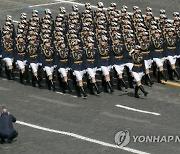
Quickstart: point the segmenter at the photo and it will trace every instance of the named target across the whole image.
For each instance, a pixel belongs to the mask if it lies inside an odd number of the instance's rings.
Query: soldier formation
[[[83,78],[87,77],[87,86],[92,94],[100,94],[100,89],[97,83],[96,75],[99,70],[102,75],[102,85],[105,92],[113,93],[114,89],[111,80],[112,78],[110,74],[113,70],[117,81],[118,89],[122,91],[122,87],[135,89],[135,97],[139,98],[138,90],[140,89],[146,97],[148,93],[141,84],[142,77],[144,77],[146,86],[152,86],[153,82],[150,75],[151,69],[156,77],[158,82],[161,83],[161,79],[168,80],[164,73],[165,63],[168,69],[168,76],[174,81],[176,76],[179,81],[179,75],[176,69],[176,63],[180,57],[180,16],[178,12],[173,12],[173,20],[169,20],[166,15],[165,10],[160,10],[160,14],[159,18],[155,18],[151,8],[147,7],[145,16],[144,16],[138,6],[134,6],[132,13],[127,12],[127,6],[123,6],[121,10],[116,10],[116,3],[111,3],[109,8],[106,10],[102,2],[97,2],[97,9],[92,10],[90,3],[85,3],[85,8],[83,12],[79,11],[77,5],[72,5],[72,12],[67,14],[64,7],[60,7],[58,15],[53,19],[51,11],[45,8],[45,15],[40,19],[37,10],[33,10],[31,18],[28,21],[26,13],[22,13],[16,31],[12,21],[12,17],[8,15],[5,23],[1,31],[1,46],[0,55],[2,55],[0,68],[2,71],[2,62],[5,62],[5,72],[8,79],[14,79],[14,68],[15,64],[18,66],[21,84],[25,81],[29,82],[29,73],[31,73],[31,82],[33,87],[37,86],[41,87],[42,77],[39,70],[43,69],[46,75],[46,82],[49,90],[55,91],[54,74],[57,73],[58,80],[63,93],[72,92],[69,82],[69,77],[74,85],[78,95],[86,99],[87,95],[83,83]],[[124,80],[124,71],[126,71],[129,85]],[[134,88],[133,80],[136,84]],[[31,72],[28,71],[30,67]]]

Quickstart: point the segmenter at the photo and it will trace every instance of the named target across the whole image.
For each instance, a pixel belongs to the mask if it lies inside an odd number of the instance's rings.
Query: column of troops
[[[53,19],[51,11],[45,8],[45,15],[40,19],[37,9],[32,11],[32,16],[28,21],[26,13],[22,13],[16,32],[11,16],[7,16],[6,21],[1,31],[1,48],[0,52],[1,58],[1,71],[3,61],[5,64],[5,72],[8,79],[14,79],[14,75],[13,71],[15,66],[19,67],[20,82],[24,83],[25,80],[29,81],[29,73],[33,76],[31,78],[32,86],[41,86],[42,77],[39,73],[39,68],[43,68],[46,75],[46,82],[49,90],[55,90],[54,77],[54,73],[57,73],[58,80],[63,92],[71,92],[69,81],[69,73],[76,89],[78,96],[87,97],[83,83],[83,77],[87,77],[87,86],[92,94],[99,94],[100,90],[97,84],[96,75],[97,71],[100,71],[102,75],[102,86],[106,92],[113,93],[113,88],[110,73],[113,69],[117,81],[117,85],[119,90],[130,87],[135,89],[135,97],[139,98],[138,90],[141,90],[146,97],[148,93],[141,84],[142,77],[144,77],[146,85],[152,86],[153,84],[150,74],[151,68],[154,74],[157,78],[157,82],[161,83],[162,78],[167,82],[167,78],[164,73],[164,65],[168,64],[169,77],[174,80],[179,79],[179,75],[176,69],[176,63],[180,57],[180,16],[178,12],[173,12],[173,20],[169,20],[166,15],[165,10],[160,10],[160,14],[159,18],[155,18],[151,8],[147,7],[145,16],[144,16],[138,6],[134,6],[132,13],[127,12],[127,6],[123,6],[121,10],[116,10],[116,3],[111,3],[109,8],[105,9],[102,2],[97,2],[97,9],[92,10],[90,3],[85,3],[85,8],[83,12],[79,11],[77,5],[72,5],[72,12],[67,14],[64,7],[60,7],[58,15]],[[124,80],[124,68],[127,73],[128,85]],[[133,82],[136,83],[134,88]]]

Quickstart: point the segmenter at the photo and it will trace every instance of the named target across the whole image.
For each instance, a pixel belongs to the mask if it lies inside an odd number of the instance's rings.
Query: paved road
[[[133,90],[129,89],[126,91],[116,91],[112,95],[103,93],[99,96],[91,96],[86,100],[74,97],[74,95],[64,95],[44,89],[40,89],[29,86],[22,85],[15,81],[8,81],[0,77],[0,106],[6,105],[9,109],[17,118],[20,122],[14,125],[20,134],[16,142],[10,144],[0,145],[0,153],[5,154],[64,154],[119,154],[141,153],[166,154],[180,154],[180,143],[134,143],[132,140],[127,147],[122,149],[114,147],[114,137],[115,133],[121,130],[129,130],[131,138],[134,135],[158,135],[162,136],[167,135],[180,135],[180,125],[179,121],[180,105],[180,82],[175,83],[177,86],[154,84],[153,88],[145,87],[150,94],[145,99],[141,93],[141,99],[135,99],[133,96]],[[17,0],[1,0],[0,21],[2,26],[6,14],[12,15],[14,20],[18,21],[21,12],[25,12],[30,15],[33,7],[29,8],[29,6],[52,3],[57,3],[35,7],[42,15],[44,8],[50,8],[55,16],[58,12],[59,6],[65,6],[69,12],[73,3],[58,2],[51,0]],[[120,1],[114,0],[118,5],[119,10],[123,4],[128,6],[131,11],[132,5],[139,5],[144,10],[148,6],[152,7],[155,15],[158,15],[159,9],[163,8],[167,10],[167,15],[171,16],[172,12],[180,10],[180,8],[178,0],[169,1],[159,0],[154,1],[142,0],[134,0]],[[121,108],[124,106],[139,110],[134,111]],[[111,3],[104,0],[106,8]],[[26,126],[21,122],[25,122],[32,125]],[[92,0],[91,4],[96,5],[96,1]],[[82,4],[86,1],[75,1]],[[139,111],[149,111],[149,113],[143,113]],[[117,108],[118,104],[123,106]],[[81,10],[83,6],[79,6]]]

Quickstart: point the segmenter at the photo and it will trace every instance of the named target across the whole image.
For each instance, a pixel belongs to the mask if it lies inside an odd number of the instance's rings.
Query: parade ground
[[[78,98],[74,93],[70,94],[63,94],[58,90],[55,92],[47,90],[45,86],[41,89],[32,87],[31,85],[24,85],[19,83],[18,78],[14,81],[6,79],[5,74],[0,79],[0,107],[5,106],[9,109],[10,113],[16,117],[17,121],[14,127],[18,131],[19,135],[12,144],[0,144],[0,154],[180,154],[180,124],[179,120],[180,110],[180,81],[169,81],[165,84],[155,83],[152,87],[144,86],[149,94],[145,98],[141,92],[140,99],[134,98],[134,89],[129,89],[121,91],[117,90],[112,94],[102,92],[99,96],[89,94],[87,99]],[[4,0],[0,0],[0,26],[3,26],[7,14],[12,16],[14,24],[17,25],[21,13],[25,12],[29,18],[33,9],[38,10],[41,18],[44,13],[44,9],[49,8],[52,12],[53,18],[58,14],[60,6],[64,6],[69,13],[73,4],[78,5],[80,11],[84,9],[84,3],[90,2],[94,10],[98,1],[92,0]],[[130,12],[134,5],[138,5],[144,14],[147,6],[151,7],[155,16],[159,16],[159,9],[165,9],[168,17],[172,18],[173,12],[180,10],[179,0],[131,0],[121,1],[117,0],[111,1],[102,0],[106,9],[113,2],[117,3],[117,9],[121,9],[122,5],[127,5]],[[121,131],[125,131],[129,133],[130,137],[129,144],[123,147],[116,145],[118,139],[116,134]],[[155,138],[146,140],[147,136]]]

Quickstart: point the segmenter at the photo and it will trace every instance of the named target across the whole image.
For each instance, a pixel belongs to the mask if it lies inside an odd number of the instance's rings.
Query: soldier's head
[[[32,13],[32,17],[38,17],[38,11],[37,10],[33,10]]]
[[[157,29],[156,28],[154,35],[155,33],[155,37],[158,38],[161,36],[161,30]]]
[[[98,8],[103,8],[104,6],[103,2],[98,2],[97,4]]]
[[[47,47],[50,47],[51,45],[50,40],[49,39],[45,39],[44,41],[44,45]]]
[[[166,11],[163,9],[160,10],[160,15],[165,15]]]
[[[11,22],[12,20],[12,16],[11,15],[7,15],[6,17],[6,21],[7,21]]]
[[[135,45],[134,52],[134,53],[139,54],[140,53],[140,49],[141,49],[139,45]]]
[[[24,42],[23,35],[22,34],[18,34],[17,37],[17,38],[20,43]]]
[[[20,19],[22,20],[26,20],[27,18],[27,14],[25,13],[21,13],[21,15]]]
[[[113,44],[119,44],[121,39],[121,34],[116,32],[113,37]]]
[[[148,31],[147,33],[146,31],[142,33],[142,40],[147,40],[148,38]]]
[[[87,10],[91,10],[91,6],[90,3],[85,3],[85,9]]]
[[[11,36],[11,35],[10,31],[5,31],[4,34],[5,32],[5,36],[8,40]]]
[[[135,36],[133,35],[135,34],[129,33],[127,36],[126,42],[128,43],[132,42]]]
[[[108,37],[107,39],[106,35],[102,35],[100,43],[102,45],[107,45]]]
[[[29,44],[33,45],[35,42],[36,41],[32,38],[34,37],[29,37]]]
[[[87,43],[88,47],[93,47],[94,45],[94,41],[93,37],[88,37],[87,39]]]
[[[78,12],[79,10],[77,5],[74,5],[73,4],[72,9],[74,12]]]
[[[60,43],[60,47],[64,49],[66,46],[64,41],[61,41]]]
[[[180,13],[178,12],[174,12],[173,14],[173,18],[178,17],[180,17]]]
[[[148,7],[146,8],[146,12],[152,12],[152,8]]]
[[[147,12],[146,15],[146,19],[148,20],[152,18],[153,17],[153,13],[151,12]]]
[[[114,8],[112,9],[115,10],[116,8],[116,3],[112,2],[110,5],[110,7]]]
[[[174,28],[168,28],[168,34],[169,36],[173,36],[174,34]]]
[[[52,16],[50,15],[52,14],[50,9],[45,9],[45,14]]]

